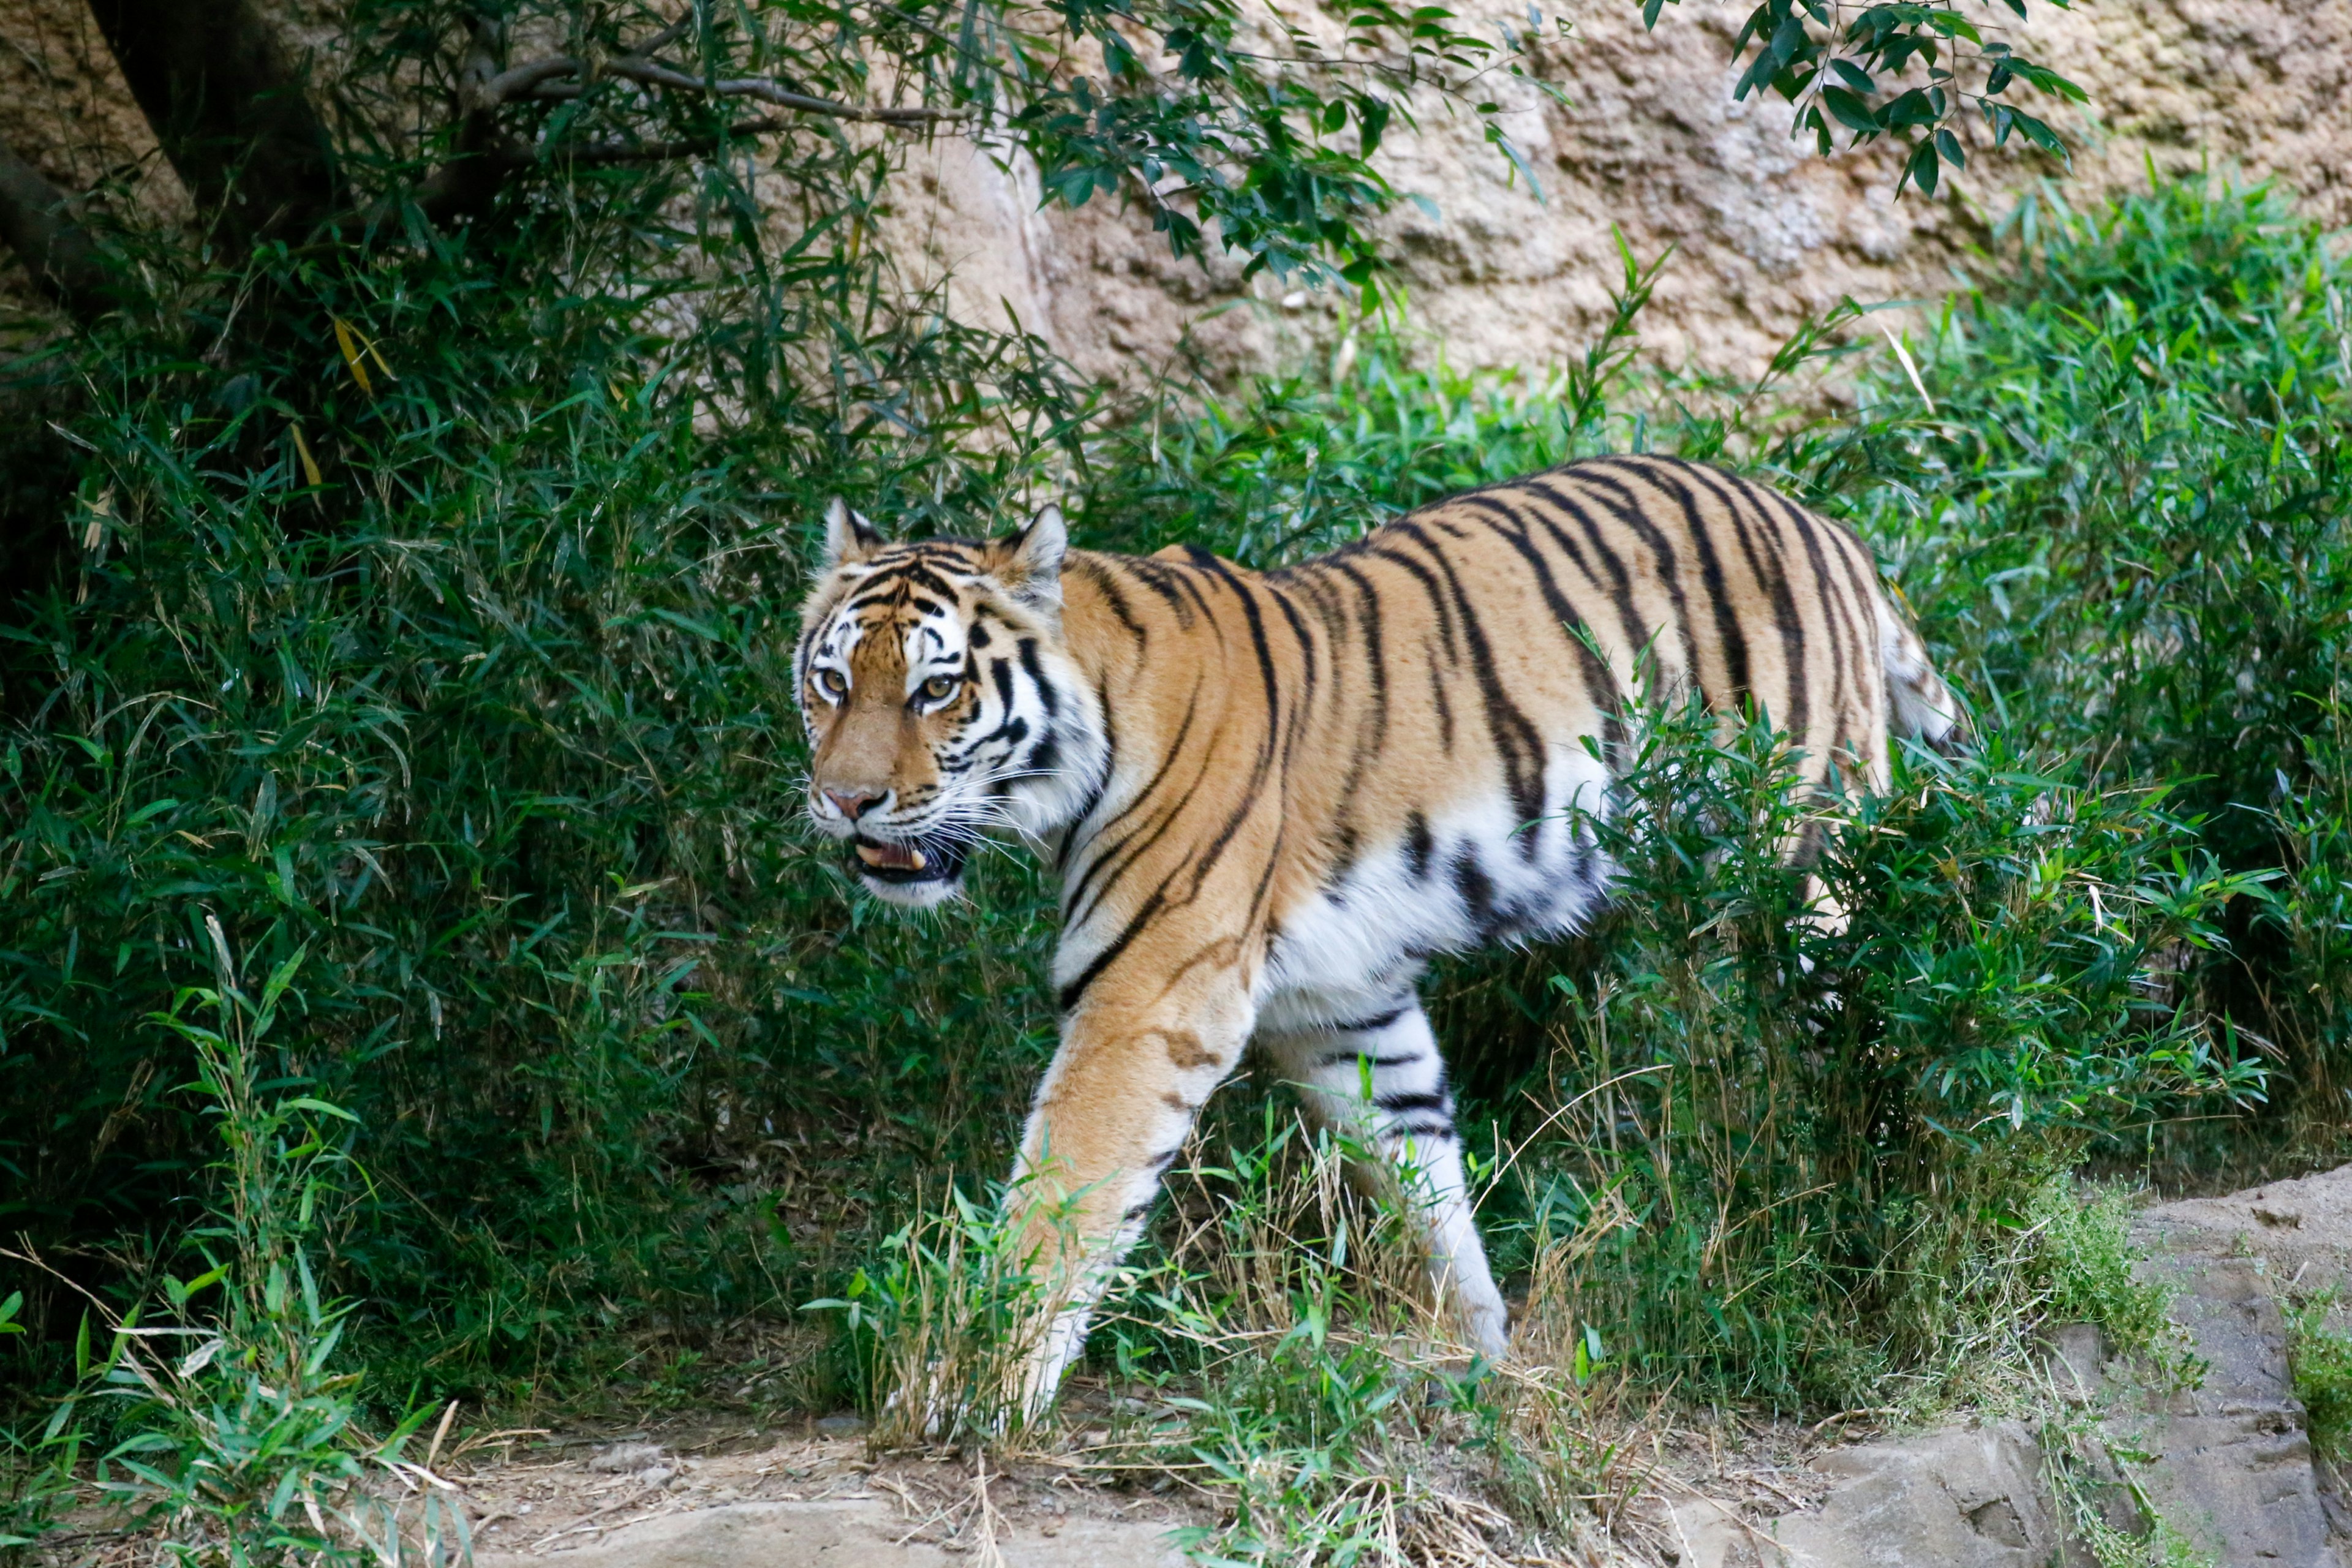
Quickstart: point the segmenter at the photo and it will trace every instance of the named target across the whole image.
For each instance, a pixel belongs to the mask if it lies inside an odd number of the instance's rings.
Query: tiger
[[[1614,868],[1598,840],[1636,689],[1678,691],[1726,717],[1759,711],[1787,737],[1806,789],[1885,791],[1894,734],[1944,747],[1961,721],[1956,702],[1853,532],[1729,471],[1654,455],[1586,459],[1429,502],[1316,559],[1256,572],[1186,543],[1145,557],[1073,548],[1057,505],[998,538],[887,542],[867,519],[834,500],[791,666],[810,751],[806,813],[871,895],[917,910],[956,897],[974,846],[1003,828],[1035,845],[1059,877],[1058,1047],[1036,1088],[1014,1162],[1011,1221],[1046,1293],[1012,1402],[1032,1418],[1052,1403],[1118,1262],[1137,1238],[1202,1105],[1251,1049],[1361,1156],[1361,1180],[1411,1194],[1433,1290],[1471,1354],[1506,1357],[1510,1322],[1474,1223],[1447,1071],[1420,993],[1433,956],[1574,932],[1604,904]]]

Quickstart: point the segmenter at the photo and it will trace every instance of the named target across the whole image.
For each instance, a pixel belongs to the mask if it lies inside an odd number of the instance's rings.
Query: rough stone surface
[[[943,1568],[988,1559],[972,1542],[957,1542],[958,1550],[909,1536],[907,1520],[887,1504],[871,1500],[739,1503],[675,1514],[614,1531],[594,1544],[546,1553],[478,1552],[476,1568],[520,1568],[553,1560],[570,1568]],[[1010,1527],[992,1542],[1003,1568],[1183,1568],[1184,1557],[1166,1542],[1163,1527],[1138,1522],[1077,1519],[1057,1526]]]
[[[2150,1209],[2135,1230],[2151,1269],[2179,1288],[2174,1312],[2205,1373],[2195,1389],[2128,1394],[2117,1400],[2103,1424],[2111,1449],[2127,1447],[2152,1456],[2132,1472],[2167,1523],[2221,1562],[2343,1568],[2345,1540],[2331,1526],[2332,1478],[2315,1463],[2303,1409],[2290,1384],[2279,1292],[2339,1283],[2352,1257],[2352,1166],[2320,1176],[2270,1184],[2217,1199],[2189,1200]]]
[[[2041,1568],[2059,1548],[2063,1539],[2045,1501],[2040,1479],[2041,1453],[2031,1434],[2013,1423],[1980,1430],[1941,1432],[1904,1442],[1864,1445],[1827,1453],[1813,1467],[1839,1480],[1820,1509],[1777,1521],[1770,1532],[1788,1562],[1892,1568],[1931,1563],[1955,1568]]]
[[[1396,188],[1433,203],[1435,216],[1407,202],[1388,221],[1417,321],[1454,363],[1552,363],[1581,350],[1605,318],[1620,269],[1612,225],[1643,259],[1678,247],[1643,327],[1654,354],[1749,374],[1802,317],[1850,295],[1865,301],[1940,295],[2016,193],[2060,171],[2047,158],[1979,151],[1959,200],[1895,199],[1895,162],[1885,148],[1819,159],[1789,137],[1790,109],[1778,100],[1734,103],[1727,46],[1746,7],[1681,6],[1646,33],[1631,0],[1570,0],[1550,9],[1575,23],[1569,40],[1543,45],[1538,65],[1570,99],[1563,106],[1507,83],[1507,124],[1542,182],[1540,201],[1483,140],[1476,121],[1430,107],[1419,132],[1392,132],[1383,155]],[[2323,222],[2352,222],[2352,6],[2291,0],[2154,0],[2154,4],[2033,9],[2016,43],[2074,78],[2091,93],[2090,110],[2050,114],[2082,148],[2066,190],[2077,205],[2146,181],[2146,169],[2231,168],[2279,179]],[[1087,371],[1130,382],[1171,363],[1183,338],[1212,371],[1282,363],[1329,335],[1331,301],[1290,296],[1270,279],[1244,289],[1234,268],[1173,264],[1139,215],[1100,198],[1083,210],[1035,209],[1034,176],[1016,157],[1008,174],[952,146],[940,148],[903,198],[896,234],[916,273],[955,272],[950,297],[967,317],[1001,321],[1002,300]],[[1486,0],[1464,10],[1518,16],[1520,7]],[[1303,22],[1307,6],[1276,5]]]
[[[2138,1234],[2150,1251],[2246,1258],[2271,1289],[2312,1291],[2352,1286],[2352,1165],[2305,1178],[2270,1183],[2223,1196],[2184,1200],[2149,1209],[2141,1218]]]
[[[2046,157],[1979,149],[1958,199],[1894,198],[1895,160],[1883,147],[1821,160],[1789,138],[1790,110],[1776,98],[1734,103],[1727,47],[1747,7],[1681,5],[1645,33],[1633,0],[1563,0],[1548,13],[1574,24],[1570,37],[1540,45],[1535,67],[1567,94],[1564,106],[1499,78],[1506,125],[1539,177],[1540,201],[1486,142],[1476,121],[1423,103],[1420,131],[1393,127],[1382,164],[1398,191],[1433,203],[1435,216],[1407,201],[1387,221],[1417,323],[1456,364],[1541,363],[1579,353],[1604,318],[1619,267],[1612,225],[1643,258],[1678,247],[1643,329],[1656,357],[1749,374],[1802,316],[1851,295],[1865,301],[1940,295],[2015,193],[2058,170]],[[1233,264],[1175,262],[1139,211],[1104,195],[1079,210],[1040,208],[1034,168],[954,140],[914,145],[884,231],[912,284],[949,275],[951,309],[969,321],[1001,325],[1006,307],[1087,372],[1132,384],[1190,355],[1213,375],[1290,362],[1330,338],[1333,303],[1262,278],[1245,288]],[[2175,0],[2054,9],[2044,0],[2014,39],[2087,88],[2091,110],[2051,112],[2082,150],[2066,189],[2078,205],[2145,179],[2145,166],[2235,168],[2281,180],[2323,222],[2352,222],[2352,9],[2339,0]],[[135,199],[164,216],[185,216],[181,195],[78,0],[8,0],[0,17],[0,137],[75,189],[125,174]],[[321,72],[332,69],[333,0],[274,0]],[[1313,27],[1329,19],[1304,0],[1256,0],[1270,19]],[[1520,0],[1470,0],[1465,16],[1525,21]]]
[[[2315,1463],[2288,1374],[2281,1293],[2340,1288],[2352,1278],[2352,1165],[2321,1175],[2153,1207],[2138,1216],[2133,1235],[2148,1268],[2178,1289],[2173,1314],[2204,1373],[2193,1390],[2150,1384],[2149,1370],[2108,1359],[2095,1328],[2076,1324],[2053,1334],[2050,1374],[2060,1399],[2093,1416],[2106,1449],[2088,1461],[2097,1504],[2110,1527],[2135,1533],[2147,1527],[2124,1482],[2127,1478],[2168,1525],[2210,1562],[2236,1568],[2344,1568],[2352,1559],[2352,1518],[2326,1467]],[[1756,1523],[1704,1497],[1675,1504],[1667,1521],[1681,1568],[2021,1568],[2089,1562],[2050,1495],[2044,1456],[2031,1431],[2012,1423],[1974,1431],[1949,1430],[1832,1450],[1811,1463],[1832,1484],[1815,1505]]]
[[[2052,1513],[2041,1477],[2042,1455],[2031,1433],[2014,1422],[1976,1430],[1952,1430],[1831,1450],[1811,1466],[1833,1483],[1818,1507],[1751,1526],[1713,1502],[1700,1500],[1674,1508],[1671,1523],[1682,1547],[1679,1568],[2041,1568],[2063,1548],[2063,1534]]]

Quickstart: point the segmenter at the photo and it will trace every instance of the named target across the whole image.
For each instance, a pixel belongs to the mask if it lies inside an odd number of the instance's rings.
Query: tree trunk
[[[73,213],[71,198],[0,141],[0,240],[16,254],[40,290],[85,322],[100,315],[110,302],[110,276],[98,253],[95,243]]]
[[[295,237],[333,212],[341,195],[330,141],[276,29],[257,16],[251,0],[92,0],[91,11],[162,148],[207,219],[216,216],[224,236],[240,244],[268,234]]]

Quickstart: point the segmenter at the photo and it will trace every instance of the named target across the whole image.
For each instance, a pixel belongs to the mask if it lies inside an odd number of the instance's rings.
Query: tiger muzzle
[[[965,845],[938,837],[902,841],[884,841],[860,835],[851,841],[859,873],[871,880],[898,887],[928,883],[952,883],[961,878],[967,855]]]

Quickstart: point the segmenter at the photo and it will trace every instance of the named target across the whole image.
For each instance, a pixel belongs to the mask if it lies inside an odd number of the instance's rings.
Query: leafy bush
[[[215,970],[206,914],[264,971],[306,951],[303,1041],[284,1069],[360,1119],[350,1152],[371,1177],[320,1253],[384,1384],[507,1402],[575,1395],[651,1342],[701,1350],[728,1324],[828,1296],[908,1220],[908,1194],[998,1173],[1054,1031],[1041,975],[1051,917],[1037,873],[1011,853],[978,867],[971,903],[911,922],[861,903],[794,829],[798,729],[778,681],[808,517],[837,488],[909,531],[986,531],[1000,504],[1060,473],[1092,541],[1143,549],[1187,537],[1260,564],[1328,546],[1433,494],[1599,449],[1660,448],[1738,464],[1849,520],[1885,555],[1988,735],[1971,761],[1915,763],[1822,869],[1853,919],[1842,935],[1787,922],[1805,890],[1763,852],[1785,812],[1761,736],[1685,737],[1707,766],[1642,775],[1622,850],[1636,896],[1585,942],[1449,966],[1435,1003],[1486,1141],[1486,1223],[1504,1263],[1528,1268],[1579,1234],[1578,1316],[1630,1371],[1787,1401],[1839,1397],[1880,1371],[1955,1387],[1932,1342],[1989,1342],[2059,1288],[2023,1237],[2049,1178],[2086,1149],[2160,1153],[2181,1109],[2239,1106],[2204,1129],[2340,1128],[2347,776],[2334,733],[2342,377],[2335,264],[2262,195],[2168,187],[2092,217],[2040,205],[1920,357],[1932,413],[1905,376],[1864,374],[1849,406],[1803,385],[1851,318],[1814,323],[1758,386],[1633,373],[1627,360],[1651,272],[1628,262],[1619,330],[1558,374],[1459,374],[1366,331],[1322,371],[1101,426],[1034,343],[880,311],[866,263],[819,235],[768,272],[716,267],[734,235],[671,224],[682,189],[631,172],[577,251],[643,289],[587,292],[540,258],[573,216],[516,211],[440,249],[276,256],[247,274],[163,273],[209,332],[248,286],[278,300],[267,338],[176,336],[131,319],[58,354],[95,389],[63,426],[82,444],[71,568],[0,644],[9,730],[0,765],[0,1209],[76,1279],[127,1310],[142,1284],[99,1249],[162,1257],[199,1217],[209,1138],[172,1089],[195,1076],[194,1046],[153,1019]],[[75,1308],[54,1280],[22,1273],[24,1380],[68,1386]],[[795,1397],[835,1398],[856,1369],[830,1362]]]
[[[976,520],[1028,475],[1055,417],[1079,405],[1034,342],[969,332],[919,310],[849,327],[873,306],[871,265],[812,239],[777,269],[697,288],[698,314],[676,315],[683,283],[736,243],[671,227],[665,180],[633,174],[592,226],[533,214],[439,249],[276,256],[244,275],[177,274],[189,335],[135,319],[57,350],[94,390],[68,427],[83,457],[70,570],[17,613],[0,645],[8,726],[1,744],[0,1213],[88,1286],[138,1289],[84,1247],[145,1232],[150,1253],[194,1219],[205,1139],[170,1090],[194,1071],[187,1043],[153,1021],[213,968],[207,919],[265,968],[306,950],[310,1024],[299,1070],[361,1119],[369,1186],[334,1261],[396,1358],[442,1387],[526,1393],[551,1344],[588,1321],[623,1335],[803,1300],[777,1190],[790,1191],[810,1128],[854,1124],[924,1162],[959,1155],[966,1132],[948,1118],[910,1128],[887,1085],[936,1068],[1005,1094],[1036,1056],[1024,1023],[980,999],[1026,981],[1037,938],[965,922],[986,986],[945,982],[921,934],[868,922],[791,829],[797,723],[773,677],[799,591],[798,529],[834,486],[944,521]],[[27,1340],[55,1374],[74,1315],[51,1279],[24,1276]],[[271,331],[190,350],[254,292],[272,297]],[[813,1238],[858,1199],[828,1183]],[[604,287],[583,293],[570,268],[594,263]]]
[[[219,925],[207,929],[221,969],[215,988],[190,988],[159,1023],[191,1047],[198,1068],[193,1090],[221,1143],[214,1203],[153,1271],[157,1299],[118,1314],[91,1298],[102,1323],[97,1337],[85,1310],[76,1346],[76,1387],[53,1412],[27,1471],[52,1500],[76,1487],[86,1446],[98,1450],[86,1479],[129,1522],[153,1530],[171,1562],[247,1566],[371,1560],[390,1567],[456,1560],[469,1550],[463,1508],[439,1496],[437,1479],[401,1454],[430,1411],[414,1412],[383,1438],[364,1436],[361,1374],[342,1365],[341,1341],[355,1302],[333,1298],[321,1284],[320,1245],[346,1194],[348,1111],[299,1090],[302,1080],[283,1075],[283,1047],[269,1040],[303,959],[299,950],[268,976],[257,997],[241,991]],[[413,1519],[402,1520],[403,1491],[422,1490]]]
[[[2290,1369],[2295,1395],[2305,1406],[2313,1448],[2330,1463],[2341,1466],[2352,1461],[2352,1331],[2347,1331],[2338,1297],[2333,1290],[2294,1304],[2288,1312]]]
[[[2262,1075],[2165,988],[2156,955],[2211,944],[2221,909],[2250,885],[2221,872],[2146,795],[2095,790],[2011,756],[1997,740],[1962,762],[1906,759],[1888,796],[1868,801],[1810,870],[1779,856],[1820,809],[1793,788],[1783,740],[1758,724],[1724,735],[1706,712],[1669,710],[1643,728],[1612,819],[1596,828],[1622,868],[1613,910],[1571,948],[1460,968],[1442,1026],[1453,1038],[1529,1041],[1533,1055],[1482,1062],[1479,1078],[1511,1148],[1487,1204],[1489,1235],[1517,1224],[1528,1257],[1550,1236],[1591,1232],[1570,1293],[1640,1372],[1738,1397],[1885,1405],[1887,1376],[1922,1380],[1920,1398],[1940,1394],[1979,1288],[2008,1289],[1977,1265],[2087,1138],[2117,1136],[2199,1106],[2257,1099]],[[2011,1340],[2031,1302],[2009,1299],[1984,1328]],[[1847,916],[1843,931],[1809,911],[1816,879]]]
[[[2338,715],[2352,589],[2346,531],[2352,496],[2345,433],[2352,395],[2343,263],[2266,188],[2213,190],[2189,181],[2084,215],[2044,195],[2010,219],[2017,267],[1946,318],[1921,368],[1936,412],[1906,422],[1899,440],[1828,437],[1788,457],[1814,469],[1813,486],[1841,491],[1863,531],[1895,557],[1927,635],[1996,727],[2021,742],[2082,753],[2099,778],[2165,784],[2210,849],[2231,870],[2286,867],[2275,901],[2246,906],[2232,927],[2236,963],[2204,973],[2221,1000],[2281,1070],[2282,1106],[2319,1145],[2347,1123],[2352,1076],[2341,1022],[2340,889],[2347,785]]]

